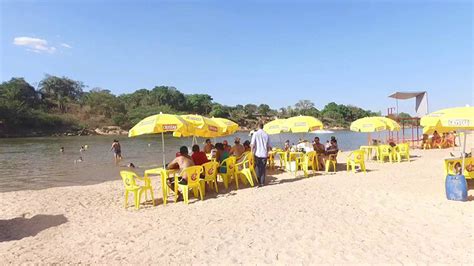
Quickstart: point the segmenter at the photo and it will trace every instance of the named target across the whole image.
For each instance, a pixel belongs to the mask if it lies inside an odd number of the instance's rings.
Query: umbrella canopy
[[[380,117],[387,125],[387,130],[392,131],[399,131],[401,128],[399,124],[394,120],[386,117]]]
[[[239,129],[239,125],[236,123],[228,119],[222,118],[214,118],[214,117],[210,119],[215,122],[219,125],[219,127],[223,129],[222,132],[223,133],[222,136],[232,135],[233,134]]]
[[[310,132],[321,129],[323,128],[323,124],[320,120],[315,118],[311,116],[296,116],[286,119],[286,125],[287,125],[290,132],[295,133],[305,133]]]
[[[474,130],[474,107],[457,107],[455,108],[450,108],[437,111],[427,115],[421,118],[420,123],[423,127],[423,132],[436,130],[442,132],[455,130],[466,131],[470,131]],[[465,162],[466,138],[466,134],[464,134],[464,141],[462,145],[462,156],[463,160],[462,162],[461,173],[465,172],[464,171]]]
[[[165,154],[164,135],[165,132],[173,132],[174,135],[183,136],[189,135],[193,133],[193,129],[191,125],[182,118],[180,116],[160,113],[160,114],[150,116],[145,118],[135,125],[129,132],[129,137],[133,137],[146,134],[154,134],[161,133],[162,141],[163,168],[166,164]]]
[[[153,134],[169,132],[175,132],[182,135],[192,134],[192,128],[189,123],[177,115],[165,114],[160,113],[160,114],[150,116],[145,118],[135,125],[129,132],[128,136],[133,137],[146,134]]]
[[[354,121],[351,123],[350,128],[351,131],[370,133],[372,132],[389,131],[395,131],[400,130],[400,125],[395,121],[391,119],[383,117],[365,117]]]
[[[437,111],[429,114],[421,118],[420,124],[423,128],[424,133],[437,131],[442,132],[452,131],[457,130],[474,130],[474,107],[458,107],[454,108],[450,108]]]
[[[199,115],[183,115],[180,117],[193,126],[193,130],[189,132],[189,134],[185,134],[182,136],[192,136],[208,138],[213,137],[217,137],[223,134],[224,130],[218,123],[214,121],[209,118]]]
[[[282,133],[289,132],[289,128],[287,124],[286,123],[287,120],[285,119],[276,119],[264,125],[264,131],[268,134],[272,134],[270,135]]]

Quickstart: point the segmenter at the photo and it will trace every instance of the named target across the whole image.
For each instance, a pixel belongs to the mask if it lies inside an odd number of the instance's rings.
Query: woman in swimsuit
[[[121,152],[121,148],[120,144],[118,140],[114,140],[113,142],[110,150],[114,152],[114,159],[116,164],[122,159]]]

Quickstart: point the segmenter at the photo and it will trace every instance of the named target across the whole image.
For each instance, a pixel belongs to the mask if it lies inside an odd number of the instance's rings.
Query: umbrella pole
[[[164,137],[164,133],[163,132],[161,133],[162,137],[162,148],[163,164],[163,168],[167,167],[166,166],[165,153]]]
[[[462,164],[461,175],[463,175],[465,164],[465,157],[466,141],[466,132],[462,132],[464,133],[464,141],[462,145],[463,146],[462,159]]]

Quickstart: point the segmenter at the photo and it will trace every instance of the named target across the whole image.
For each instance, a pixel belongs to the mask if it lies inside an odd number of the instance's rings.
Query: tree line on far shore
[[[86,87],[83,82],[64,77],[45,75],[43,79],[37,83],[36,88],[21,78],[13,78],[0,84],[0,132],[22,132],[30,130],[45,132],[58,132],[68,130],[79,130],[85,128],[94,128],[109,125],[115,125],[128,129],[145,117],[162,112],[166,113],[181,114],[189,113],[210,116],[228,118],[246,127],[253,127],[259,119],[269,120],[275,117],[287,117],[299,115],[308,115],[321,119],[325,125],[332,127],[347,127],[353,121],[360,118],[379,114],[355,106],[339,104],[333,102],[326,104],[322,110],[318,110],[313,102],[309,100],[301,100],[293,106],[284,107],[277,110],[272,109],[266,104],[252,104],[229,106],[215,102],[209,94],[184,94],[174,87],[168,86],[157,86],[151,89],[139,89],[132,93],[114,95],[110,90],[99,88],[92,88],[88,92],[84,91]]]

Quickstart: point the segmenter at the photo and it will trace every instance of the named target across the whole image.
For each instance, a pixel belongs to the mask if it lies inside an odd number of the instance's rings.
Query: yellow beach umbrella
[[[434,131],[436,130],[440,132],[453,131],[470,131],[474,130],[474,107],[457,107],[455,108],[450,108],[437,111],[429,114],[421,118],[420,125],[424,127],[423,130],[424,132],[429,131]],[[462,173],[464,170],[465,161],[464,159],[465,155],[466,141],[466,134],[464,134],[464,139],[462,157],[463,157],[462,168]]]
[[[162,137],[163,164],[163,168],[166,163],[165,159],[164,138],[164,133],[168,132],[172,132],[180,136],[192,134],[192,129],[191,125],[182,118],[180,116],[168,114],[164,114],[160,113],[160,114],[150,116],[145,118],[135,125],[129,132],[128,136],[133,137],[146,134],[157,134],[161,133]]]
[[[379,117],[365,117],[356,120],[351,123],[350,128],[351,131],[369,133],[373,132],[377,132],[389,130],[389,127],[385,121]]]
[[[276,119],[272,121],[265,124],[264,127],[264,131],[268,134],[272,134],[270,135],[282,133],[289,132],[289,128],[287,124],[286,123],[287,120],[285,119]]]
[[[387,129],[390,131],[399,131],[401,128],[399,124],[394,120],[386,117],[380,117],[387,125]]]
[[[286,119],[286,125],[287,125],[290,132],[295,133],[306,133],[318,130],[323,128],[323,123],[318,119],[311,116],[305,116],[299,115],[301,116],[297,116]]]
[[[369,134],[373,132],[388,131],[396,131],[400,130],[400,125],[395,121],[389,118],[377,116],[373,117],[366,117],[358,119],[351,123],[350,128],[351,131],[368,133],[368,145],[371,141],[371,134]]]
[[[474,107],[455,107],[457,108],[452,108],[440,110],[429,114],[421,118],[420,125],[424,127],[424,132],[433,131],[445,132],[449,131],[462,130],[474,130]]]
[[[225,136],[234,134],[239,128],[239,125],[236,123],[228,119],[222,118],[214,118],[214,117],[210,119],[215,122],[219,125],[219,127],[223,129],[222,131],[222,135],[220,136]]]
[[[213,137],[217,137],[223,134],[224,128],[220,127],[218,123],[214,121],[209,118],[199,115],[181,115],[182,118],[193,126],[193,129],[190,136],[209,138]]]

